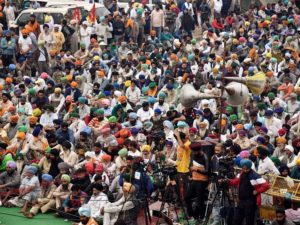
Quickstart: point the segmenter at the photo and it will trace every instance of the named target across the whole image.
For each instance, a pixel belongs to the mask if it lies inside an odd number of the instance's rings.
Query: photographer
[[[228,180],[228,184],[234,186],[238,186],[238,196],[239,202],[234,215],[234,220],[233,224],[243,224],[244,218],[246,221],[246,225],[255,225],[255,214],[257,206],[260,206],[261,202],[261,194],[269,189],[269,185],[267,181],[254,171],[251,169],[252,161],[248,159],[242,159],[241,162],[242,171],[236,178]],[[220,182],[224,182],[221,179]]]
[[[189,188],[187,192],[185,199],[187,206],[188,215],[196,220],[200,219],[201,221],[204,217],[205,211],[205,191],[208,185],[209,171],[209,160],[206,154],[201,147],[201,143],[195,142],[190,145],[192,152],[191,166],[190,170],[192,176]],[[197,207],[193,210],[192,204],[192,200],[197,196]]]

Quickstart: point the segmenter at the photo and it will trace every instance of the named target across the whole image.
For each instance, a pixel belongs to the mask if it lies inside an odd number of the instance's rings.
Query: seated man
[[[80,207],[78,211],[80,218],[80,223],[74,225],[98,225],[98,224],[91,216],[91,210],[90,208]]]
[[[69,195],[71,191],[71,187],[74,185],[70,183],[70,181],[71,179],[69,175],[65,174],[64,173],[61,177],[61,184],[55,191],[53,195],[55,199],[56,205],[56,209],[60,208],[62,204],[67,198]]]
[[[80,190],[80,186],[76,184],[74,184],[71,188],[71,192],[67,198],[64,202],[62,206],[62,207],[59,208],[57,213],[55,214],[59,217],[63,217],[65,219],[71,220],[77,222],[79,221],[78,209],[85,203],[86,203],[87,196],[86,193]]]
[[[122,188],[123,192],[123,196],[117,201],[112,203],[107,203],[101,210],[101,214],[104,214],[103,221],[103,225],[108,225],[115,224],[117,221],[119,217],[119,213],[128,211],[134,208],[135,207],[134,203],[134,199],[135,186],[130,183],[124,182]],[[129,222],[129,224],[136,224],[136,221],[128,221],[134,219],[134,218],[129,216],[127,217],[126,218],[126,222]]]
[[[101,208],[105,206],[108,202],[108,198],[106,194],[104,193],[103,192],[103,186],[99,183],[94,183],[92,187],[93,187],[93,195],[92,195],[90,200],[89,201],[84,207],[89,207],[91,211],[91,217],[99,221],[103,219],[103,217],[100,213]]]
[[[37,171],[37,167],[33,166],[27,166],[25,169],[23,178],[21,181],[21,185],[19,189],[19,196],[16,197],[10,200],[9,201],[7,206],[13,206],[22,207],[21,213],[25,213],[27,210],[27,208],[29,204],[34,202],[40,197],[41,193],[40,184],[37,176],[35,175]]]
[[[38,212],[40,209],[42,213],[46,213],[47,211],[55,206],[55,201],[53,198],[53,194],[56,189],[56,187],[53,183],[53,178],[51,175],[47,174],[43,174],[42,176],[41,189],[41,197],[37,199],[37,201],[30,210],[29,212],[25,212],[24,214],[27,218],[31,218],[35,216]]]
[[[0,174],[0,203],[1,201],[4,206],[9,197],[18,195],[19,191],[18,189],[19,189],[21,179],[19,174],[16,168],[18,167],[14,161],[8,161],[6,165],[6,171]]]

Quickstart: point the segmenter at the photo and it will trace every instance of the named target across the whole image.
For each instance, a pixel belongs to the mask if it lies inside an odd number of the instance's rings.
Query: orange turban
[[[282,144],[286,143],[286,139],[283,137],[278,137],[276,140],[277,143]]]
[[[237,129],[235,130],[242,130],[244,128],[242,124],[237,124],[235,128]]]
[[[119,133],[120,135],[120,137],[125,138],[127,138],[129,135],[130,134],[128,129],[121,129]]]
[[[7,77],[5,80],[6,83],[12,83],[13,81],[14,80],[10,77]]]
[[[118,99],[120,103],[125,103],[126,101],[126,96],[123,95],[118,98]]]
[[[97,71],[97,77],[98,75],[101,79],[102,78],[106,75],[105,74],[103,70],[99,70],[101,71]]]
[[[273,76],[273,72],[271,71],[269,71],[265,74],[269,77],[272,77]]]
[[[37,123],[38,118],[34,116],[30,116],[29,118],[29,122],[34,124]]]
[[[111,161],[111,156],[107,154],[103,154],[101,157],[103,161],[107,162]]]
[[[72,81],[73,80],[73,76],[71,75],[67,75],[66,77],[68,81]]]
[[[18,132],[17,137],[18,138],[22,140],[24,140],[26,136],[27,135],[23,132]]]
[[[19,119],[19,117],[15,115],[11,116],[10,117],[10,122],[17,123]]]
[[[71,83],[71,87],[73,88],[77,88],[78,84],[77,82],[73,81]]]

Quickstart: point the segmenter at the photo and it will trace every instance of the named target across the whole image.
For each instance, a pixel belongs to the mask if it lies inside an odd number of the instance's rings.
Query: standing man
[[[190,169],[192,176],[191,180],[187,194],[185,198],[185,202],[187,203],[187,207],[188,215],[193,218],[197,220],[198,219],[202,220],[204,218],[205,210],[205,191],[208,185],[209,165],[209,161],[207,156],[201,148],[201,142],[195,142],[190,145],[192,152],[192,158],[191,162],[192,166]],[[197,207],[193,211],[192,200],[196,197],[197,199]]]
[[[261,198],[260,194],[268,190],[269,186],[268,182],[258,174],[251,169],[252,161],[248,159],[243,159],[241,162],[242,171],[236,178],[228,180],[229,185],[238,186],[238,192],[239,204],[235,212],[233,224],[243,224],[244,218],[246,221],[246,225],[255,225],[255,213],[256,209],[261,203]]]
[[[161,39],[161,34],[162,30],[165,25],[165,16],[164,12],[161,8],[159,4],[157,4],[155,8],[156,9],[152,11],[151,16],[151,24],[152,30],[155,30],[156,32],[156,36],[160,41]]]
[[[15,19],[15,15],[14,8],[11,6],[10,1],[6,1],[5,8],[4,6],[3,12],[5,13],[7,25],[9,28],[10,23],[14,21]]]

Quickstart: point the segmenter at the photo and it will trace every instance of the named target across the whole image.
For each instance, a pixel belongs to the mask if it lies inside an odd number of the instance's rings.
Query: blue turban
[[[154,113],[159,115],[163,112],[158,108],[156,108],[154,111]]]
[[[163,126],[167,127],[172,130],[174,129],[174,127],[172,123],[173,122],[168,121],[170,120],[166,120],[163,122]]]
[[[252,161],[248,159],[245,159],[241,160],[240,164],[242,168],[245,167],[249,169],[251,169],[252,163]]]
[[[34,137],[37,137],[40,133],[41,130],[40,127],[38,127],[36,126],[33,131],[32,134]]]
[[[90,217],[91,216],[91,212],[90,208],[88,208],[80,207],[78,211],[79,215],[81,216]]]
[[[25,78],[24,82],[26,83],[24,84],[30,84],[32,82],[30,78]]]
[[[42,176],[42,180],[49,182],[52,182],[53,181],[53,177],[49,174],[43,174]]]
[[[36,174],[37,170],[37,167],[33,166],[27,166],[25,171],[32,174]]]
[[[131,131],[132,134],[134,135],[138,134],[139,130],[138,128],[132,128]]]
[[[151,98],[150,96],[148,100],[150,104],[154,104],[156,101],[156,100],[152,95]]]
[[[188,126],[186,122],[182,121],[179,121],[177,124],[178,127],[187,127]]]
[[[129,112],[129,118],[132,119],[137,119],[138,116],[137,115],[135,112],[131,112],[130,114]]]

